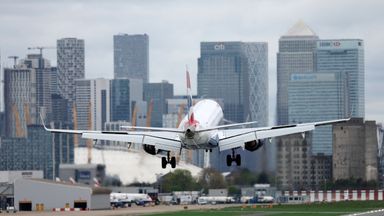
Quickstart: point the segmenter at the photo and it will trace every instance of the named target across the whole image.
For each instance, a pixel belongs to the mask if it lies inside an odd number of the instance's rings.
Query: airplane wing
[[[80,130],[56,129],[52,129],[48,128],[43,124],[44,128],[48,131],[54,133],[64,133],[79,134],[82,138],[98,140],[105,140],[114,141],[135,143],[151,145],[155,146],[155,148],[167,151],[180,151],[181,143],[178,137],[174,132],[164,131],[118,131],[102,131]]]
[[[242,147],[243,149],[246,142],[263,139],[281,136],[287,135],[291,134],[302,133],[309,131],[314,130],[316,126],[330,125],[331,124],[345,122],[349,120],[349,119],[342,119],[326,121],[307,123],[286,125],[269,127],[251,128],[237,129],[233,129],[221,130],[219,133],[219,150],[222,151],[230,149]]]

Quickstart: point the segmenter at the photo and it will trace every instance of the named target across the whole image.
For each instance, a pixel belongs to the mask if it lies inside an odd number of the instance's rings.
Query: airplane
[[[236,154],[236,150],[240,148],[253,152],[257,150],[265,144],[266,140],[275,137],[299,133],[303,134],[308,131],[312,131],[318,126],[334,124],[348,121],[350,118],[316,122],[265,127],[233,128],[248,126],[257,123],[256,121],[223,125],[219,125],[223,120],[223,111],[220,105],[215,101],[211,99],[202,99],[193,106],[190,77],[188,70],[186,72],[187,91],[188,95],[187,102],[188,113],[182,120],[178,128],[145,127],[135,126],[121,126],[127,131],[101,131],[83,130],[51,129],[46,127],[42,118],[43,125],[46,131],[53,133],[68,133],[77,134],[86,139],[115,141],[142,144],[144,151],[149,154],[153,155],[166,153],[168,155],[162,157],[161,162],[162,168],[166,168],[167,164],[170,164],[172,168],[176,168],[176,158],[170,155],[171,152],[178,152],[181,154],[182,149],[189,149],[193,150],[202,149],[209,151],[217,147],[219,151],[232,150],[232,154],[228,154],[226,158],[227,166],[231,166],[234,161],[238,167],[241,165],[241,158],[240,154]]]

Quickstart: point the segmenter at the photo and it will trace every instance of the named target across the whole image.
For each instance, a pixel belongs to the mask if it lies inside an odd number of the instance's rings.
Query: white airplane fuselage
[[[223,112],[221,107],[216,101],[208,99],[204,99],[195,104],[192,109],[193,115],[193,122],[188,117],[188,115],[184,117],[179,126],[179,129],[186,131],[184,134],[179,135],[183,148],[190,149],[211,149],[217,147],[219,139],[217,130],[213,130],[204,132],[196,132],[197,130],[201,130],[207,128],[218,126],[222,122],[223,118]]]

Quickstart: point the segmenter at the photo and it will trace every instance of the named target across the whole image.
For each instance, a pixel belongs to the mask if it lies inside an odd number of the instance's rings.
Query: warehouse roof
[[[87,189],[91,189],[92,194],[110,194],[112,191],[110,189],[102,187],[92,187],[89,185],[76,183],[74,184],[70,182],[55,181],[44,179],[24,179],[22,180],[33,181],[43,183],[51,184],[68,186],[73,187],[77,187]]]

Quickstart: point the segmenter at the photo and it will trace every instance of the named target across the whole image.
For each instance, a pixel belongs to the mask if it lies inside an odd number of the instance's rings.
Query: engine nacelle
[[[215,147],[218,146],[219,142],[219,138],[217,134],[216,135],[211,137],[208,142],[208,144]]]
[[[264,145],[265,141],[263,140],[252,140],[254,141],[246,142],[245,145],[245,149],[252,152],[257,150]]]
[[[154,155],[158,154],[159,152],[160,151],[156,150],[155,146],[151,145],[144,144],[143,147],[144,151],[149,154]]]

